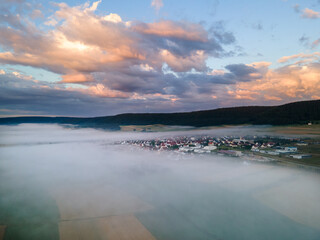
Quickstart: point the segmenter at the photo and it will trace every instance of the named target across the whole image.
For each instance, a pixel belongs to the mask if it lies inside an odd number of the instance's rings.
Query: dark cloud
[[[201,50],[205,51],[208,55],[216,57],[222,56],[225,51],[222,46],[219,39],[211,38],[206,41],[197,41],[185,39],[181,39],[172,37],[150,36],[148,35],[142,37],[140,44],[144,46],[148,46],[151,50],[159,50],[164,49],[169,51],[175,55],[183,57],[187,57],[191,55],[195,51]]]
[[[293,7],[293,8],[296,13],[300,13],[301,9],[300,10],[300,5],[299,4],[295,4]]]
[[[233,74],[237,77],[241,77],[249,75],[250,73],[254,73],[258,71],[253,67],[243,64],[231,64],[224,67],[227,69]]]
[[[299,43],[304,46],[308,46],[309,44],[309,37],[308,37],[304,35],[299,38]]]
[[[256,76],[249,75],[253,73],[258,73],[258,70],[253,67],[243,64],[231,64],[224,67],[230,72],[226,72],[222,74],[214,75],[211,78],[211,82],[217,84],[234,84],[238,82],[246,82],[251,81],[259,77],[258,75]]]
[[[103,98],[86,94],[78,91],[74,91],[62,88],[54,88],[54,86],[47,86],[47,88],[40,88],[39,85],[31,81],[22,80],[12,76],[6,76],[0,75],[1,79],[0,96],[0,104],[2,109],[8,109],[12,110],[7,114],[21,114],[21,112],[29,111],[37,114],[52,115],[85,116],[90,116],[109,115],[124,112],[137,112],[143,110],[143,100],[132,100],[107,98]],[[162,105],[161,103],[162,99],[157,99],[158,106]],[[149,105],[152,101],[152,100],[148,101]],[[4,114],[3,113],[0,109],[0,114]]]
[[[256,23],[252,25],[252,28],[256,30],[263,30],[263,26],[262,23]]]
[[[169,99],[163,99],[161,96],[146,100],[144,99],[135,99],[103,98],[64,88],[57,88],[57,86],[47,86],[47,88],[40,88],[38,84],[32,81],[28,81],[17,78],[12,75],[10,76],[0,75],[1,84],[0,91],[0,106],[1,104],[0,114],[19,115],[31,114],[42,115],[89,116],[103,116],[116,114],[126,112],[157,112],[180,111],[189,111],[197,109],[212,108],[216,108],[219,106],[217,101],[207,101],[211,99],[198,99],[196,95],[192,96],[173,102]],[[174,76],[167,76],[168,81],[177,81],[170,84],[178,87],[173,89],[172,93],[183,95],[181,89],[188,84],[178,81]],[[11,111],[4,111],[9,108]]]
[[[225,30],[225,24],[223,21],[219,21],[214,23],[213,24],[208,31],[212,38],[216,39],[217,42],[221,44],[226,44],[226,45],[235,43],[236,41],[236,39],[233,33]]]

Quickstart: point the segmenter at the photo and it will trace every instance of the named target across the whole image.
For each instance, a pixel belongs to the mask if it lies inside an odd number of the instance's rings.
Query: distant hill
[[[73,124],[80,127],[92,127],[116,130],[120,129],[119,125],[150,125],[155,124],[188,126],[201,127],[207,126],[226,125],[252,124],[257,125],[278,125],[305,124],[309,122],[320,122],[320,100],[304,101],[291,103],[278,106],[254,106],[240,107],[222,108],[211,110],[176,113],[137,113],[121,114],[112,116],[85,118],[65,117],[20,117],[0,118],[0,124],[42,123]]]

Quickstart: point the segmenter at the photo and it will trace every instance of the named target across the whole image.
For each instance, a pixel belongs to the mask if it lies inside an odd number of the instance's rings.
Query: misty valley
[[[115,132],[84,128],[75,128],[53,124],[22,124],[10,126],[0,126],[0,240],[17,239],[120,239],[162,239],[166,240],[177,239],[231,239],[279,239],[283,240],[308,239],[320,240],[320,173],[316,171],[270,161],[255,161],[256,154],[251,158],[227,156],[229,154],[210,153],[214,148],[200,148],[206,150],[206,154],[197,154],[196,144],[190,145],[190,141],[196,141],[193,136],[215,136],[215,138],[206,137],[207,145],[227,135],[242,136],[246,135],[265,136],[264,127],[240,127],[203,130],[160,132]],[[159,139],[177,139],[184,140],[182,148],[171,151],[159,150],[163,145]]]

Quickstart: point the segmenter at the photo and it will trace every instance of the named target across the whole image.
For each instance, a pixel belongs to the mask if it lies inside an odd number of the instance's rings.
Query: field
[[[60,240],[80,239],[87,240],[85,239],[96,240],[104,239],[113,240],[156,240],[151,234],[140,222],[134,215],[125,215],[123,216],[112,216],[104,218],[97,218],[85,220],[67,221],[61,221],[59,224]]]
[[[2,225],[0,225],[0,240],[2,240],[4,237],[5,230],[6,226]]]
[[[63,221],[77,220],[112,216],[133,214],[136,212],[150,210],[152,206],[133,196],[123,191],[107,185],[87,184],[81,184],[81,186],[67,185],[51,192],[58,206],[60,214],[60,219]]]
[[[174,126],[158,124],[154,124],[154,125],[120,125],[121,131],[125,131],[144,132],[159,132],[174,131],[178,131],[195,129],[194,127],[180,126]]]
[[[308,125],[301,125],[283,126],[275,126],[268,129],[271,133],[272,132],[283,134],[298,135],[319,135],[320,137],[320,124],[315,124],[310,126]]]
[[[262,202],[264,204],[268,206],[293,220],[302,224],[310,226],[317,229],[320,229],[320,221],[319,223],[320,209],[318,203],[320,196],[319,192],[313,192],[307,195],[303,195],[297,199],[295,196],[300,193],[297,189],[301,187],[309,187],[316,184],[318,184],[311,179],[303,175],[303,180],[308,182],[308,186],[303,186],[299,178],[302,178],[301,174],[295,181],[285,183],[255,194],[255,198]],[[300,207],[302,206],[309,206],[306,208]],[[286,193],[284,198],[282,193]],[[286,200],[290,197],[290,201]]]

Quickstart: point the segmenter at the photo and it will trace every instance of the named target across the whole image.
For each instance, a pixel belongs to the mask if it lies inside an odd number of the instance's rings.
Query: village
[[[243,137],[227,136],[220,137],[206,136],[178,136],[180,137],[175,137],[159,139],[139,140],[132,140],[121,142],[121,144],[128,144],[152,150],[161,151],[167,150],[170,151],[175,151],[179,153],[208,154],[212,153],[235,157],[240,157],[245,155],[266,156],[273,157],[275,156],[296,159],[303,159],[313,157],[310,153],[301,152],[299,147],[308,145],[309,143],[297,138],[287,138],[263,136],[247,136]]]

